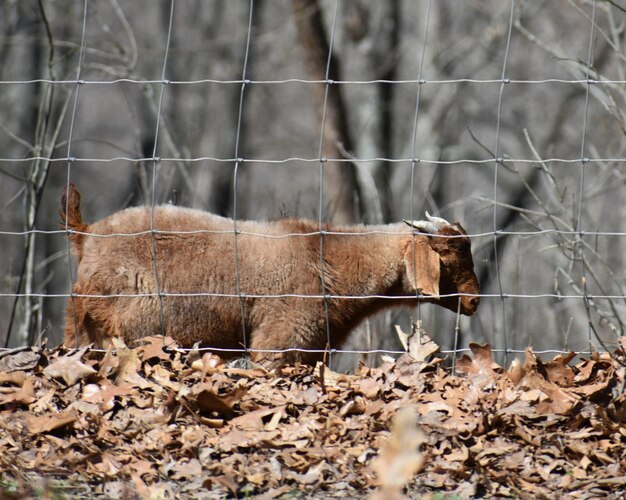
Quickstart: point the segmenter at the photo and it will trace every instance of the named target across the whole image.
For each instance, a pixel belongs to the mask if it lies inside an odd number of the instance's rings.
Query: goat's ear
[[[438,253],[432,249],[430,245],[421,245],[416,242],[411,242],[408,247],[404,255],[404,261],[407,275],[409,282],[413,288],[421,294],[439,298],[440,264],[440,258]]]

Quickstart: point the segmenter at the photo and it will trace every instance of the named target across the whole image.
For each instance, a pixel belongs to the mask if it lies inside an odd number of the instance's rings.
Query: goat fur
[[[354,327],[366,317],[386,307],[417,304],[416,294],[425,295],[420,301],[437,303],[456,312],[459,305],[462,313],[472,315],[478,305],[479,284],[474,272],[469,239],[460,224],[449,224],[441,227],[436,235],[418,234],[404,223],[375,226],[358,225],[343,227],[324,224],[323,248],[323,278],[325,288],[322,292],[319,223],[311,221],[287,219],[274,222],[237,221],[237,253],[233,220],[197,210],[172,206],[154,207],[153,227],[159,231],[151,234],[151,211],[149,207],[130,208],[113,214],[91,225],[84,224],[80,210],[80,194],[72,183],[62,199],[62,222],[70,231],[72,251],[77,263],[77,276],[66,312],[65,344],[69,347],[91,344],[98,346],[108,345],[112,337],[121,337],[127,342],[153,335],[166,334],[185,347],[199,342],[208,347],[272,350],[292,348],[323,349],[327,347],[327,319],[322,293],[332,296],[380,296],[384,298],[328,298],[328,326],[333,347],[339,346]],[[300,361],[312,363],[322,358],[321,354],[290,351],[281,356],[254,352],[253,359],[272,363]],[[194,295],[156,296],[161,293],[194,294],[205,292],[236,295],[232,297]],[[281,295],[316,295],[317,299]],[[472,296],[444,297],[453,292]],[[384,296],[407,296],[403,299],[385,299]],[[119,295],[146,294],[138,298]],[[239,287],[235,259],[236,254],[238,259]],[[373,230],[392,234],[370,234]],[[183,235],[177,231],[195,231]]]

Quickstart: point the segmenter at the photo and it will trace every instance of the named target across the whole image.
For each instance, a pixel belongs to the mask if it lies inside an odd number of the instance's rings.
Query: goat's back
[[[149,207],[130,208],[107,217],[87,227],[83,248],[83,260],[81,268],[96,266],[102,271],[130,266],[154,274],[155,264],[159,275],[163,274],[163,285],[170,284],[173,291],[187,291],[195,285],[203,284],[217,275],[225,293],[239,293],[234,286],[237,277],[250,285],[248,292],[267,293],[259,276],[276,273],[278,267],[293,267],[307,258],[310,253],[319,251],[319,237],[311,223],[298,220],[283,220],[275,222],[238,221],[236,227],[233,220],[197,210],[172,206],[157,206],[153,213]],[[235,228],[238,235],[235,242]]]

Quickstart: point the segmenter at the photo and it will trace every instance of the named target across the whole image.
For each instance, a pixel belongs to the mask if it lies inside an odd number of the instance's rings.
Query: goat
[[[66,314],[65,346],[91,345],[106,346],[114,336],[128,341],[159,334],[171,336],[179,345],[191,346],[198,342],[207,347],[232,349],[251,348],[253,360],[273,365],[297,361],[312,363],[323,358],[323,352],[301,352],[296,349],[327,349],[329,332],[334,348],[342,343],[353,328],[366,317],[386,307],[430,302],[472,316],[479,304],[479,283],[474,271],[469,237],[461,225],[427,214],[428,220],[373,226],[360,225],[340,227],[325,223],[320,229],[318,222],[291,219],[269,222],[236,221],[202,211],[172,206],[127,208],[90,225],[83,223],[80,207],[80,194],[73,183],[62,195],[62,224],[69,229],[71,245],[77,264],[77,276]],[[253,350],[290,350],[280,355]]]

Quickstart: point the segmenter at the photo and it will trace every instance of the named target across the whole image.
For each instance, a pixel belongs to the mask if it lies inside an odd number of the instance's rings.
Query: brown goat
[[[128,341],[165,333],[185,347],[200,341],[205,346],[221,348],[249,348],[253,350],[326,349],[329,330],[333,348],[341,344],[353,328],[366,317],[386,307],[429,302],[472,316],[479,304],[479,284],[474,271],[469,238],[462,227],[428,215],[429,220],[377,226],[323,226],[323,259],[321,263],[319,223],[305,220],[284,220],[272,222],[237,221],[236,249],[234,221],[205,212],[172,206],[154,207],[152,232],[150,207],[127,208],[89,226],[83,223],[80,208],[80,195],[73,184],[62,200],[62,220],[71,231],[72,250],[77,262],[77,278],[73,288],[74,297],[67,307],[65,341],[67,347],[86,344],[105,345],[116,335]],[[324,357],[322,353],[291,351],[281,354],[253,353],[254,360],[275,364],[299,360],[311,363]]]

